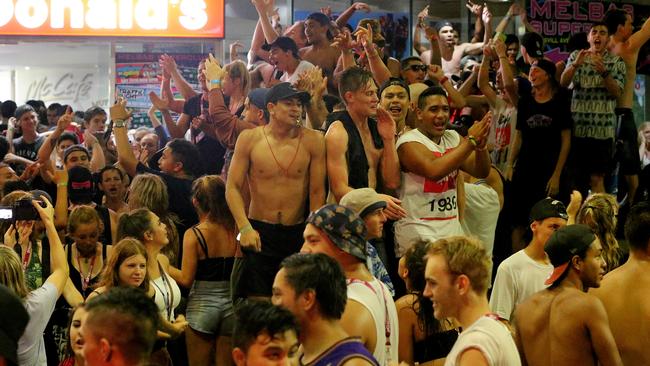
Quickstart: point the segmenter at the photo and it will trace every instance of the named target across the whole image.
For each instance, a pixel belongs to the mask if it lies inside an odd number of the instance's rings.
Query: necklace
[[[82,289],[84,293],[87,290],[93,271],[94,266],[96,258],[96,252],[93,256],[90,262],[90,263],[87,274],[85,276],[82,270],[80,256],[78,248],[76,251],[76,257],[82,284]]]
[[[271,153],[273,158],[280,170],[283,174],[285,176],[289,176],[289,171],[297,156],[300,148],[302,136],[303,136],[302,131],[299,131],[299,136],[298,145],[295,152],[293,157],[287,168],[284,168],[279,162],[275,155],[268,139],[267,135],[265,131],[266,126],[264,127],[263,128],[263,133],[266,141]]]

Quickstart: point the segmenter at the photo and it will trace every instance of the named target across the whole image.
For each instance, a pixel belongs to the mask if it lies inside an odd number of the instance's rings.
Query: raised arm
[[[437,65],[428,65],[428,75],[429,79],[437,81],[443,88],[447,93],[448,97],[450,101],[450,106],[457,108],[461,108],[465,107],[467,103],[465,97],[457,90],[453,86],[449,80],[444,74],[442,67]]]
[[[505,91],[513,105],[518,105],[519,96],[518,89],[514,79],[512,69],[508,61],[506,53],[506,47],[504,42],[497,38],[494,42],[495,51],[499,60],[499,64],[500,70],[504,84]]]
[[[39,149],[38,153],[37,162],[44,163],[51,159],[51,155],[56,146],[56,143],[58,139],[68,127],[71,123],[74,116],[72,110],[69,106],[65,113],[58,119],[56,128],[46,139]]]
[[[650,38],[650,17],[644,23],[640,30],[631,35],[627,42],[630,49],[634,51],[638,51]]]
[[[365,11],[367,14],[371,10],[369,6],[365,3],[359,2],[355,2],[342,13],[338,17],[335,22],[338,28],[342,29],[348,23],[350,19],[356,11]]]
[[[430,14],[428,13],[429,5],[427,5],[419,14],[418,12],[417,21],[415,26],[415,30],[413,36],[413,47],[419,56],[427,50],[425,46],[421,42],[421,33],[426,27],[425,21],[426,17]]]
[[[260,26],[261,25],[266,42],[270,44],[274,42],[280,35],[276,31],[270,21],[269,16],[273,9],[274,1],[270,0],[252,0],[253,5],[258,13]]]
[[[191,121],[190,116],[182,112],[175,124],[170,112],[170,107],[169,103],[165,100],[158,97],[154,92],[150,92],[149,97],[154,107],[160,111],[163,118],[163,120],[171,138],[183,138],[186,132],[189,127]]]
[[[461,164],[461,169],[474,177],[482,179],[488,177],[490,170],[490,158],[487,146],[488,135],[492,118],[492,113],[488,111],[480,122],[476,122],[468,129],[468,139],[473,146],[474,150],[472,154]],[[471,142],[475,140],[475,144]]]
[[[368,59],[368,64],[371,72],[376,83],[380,85],[391,78],[391,72],[378,53],[376,45],[372,42],[373,36],[373,32],[372,28],[369,24],[367,28],[360,28],[355,34],[357,37],[357,43],[362,45],[365,51],[365,53]]]
[[[88,150],[88,151],[92,151],[92,154],[90,162],[90,168],[91,172],[99,172],[105,165],[105,156],[102,147],[96,137],[87,129],[84,133],[84,144]]]
[[[519,4],[515,3],[513,3],[509,8],[507,12],[497,26],[495,30],[495,33],[499,34],[500,33],[505,33],[508,25],[513,16],[514,16],[519,13],[519,8],[520,8]]]
[[[479,68],[478,75],[477,83],[478,87],[486,98],[491,108],[494,108],[496,104],[497,95],[493,88],[492,88],[489,83],[490,53],[488,47],[485,47],[483,53],[483,58]]]
[[[589,52],[586,50],[580,50],[571,54],[568,60],[567,66],[561,76],[560,81],[560,85],[563,87],[568,87],[572,82],[576,72],[578,68],[582,66],[584,62],[585,55]]]
[[[259,18],[254,31],[250,49],[247,56],[248,58],[248,67],[252,66],[256,60],[256,57],[260,57],[266,61],[268,61],[269,57],[269,52],[262,49],[265,41],[264,33],[262,27],[261,22]]]
[[[399,188],[401,183],[401,175],[400,166],[397,153],[395,146],[396,124],[390,113],[380,106],[377,107],[377,125],[378,131],[382,139],[384,146],[380,159],[380,170],[383,184],[386,189],[395,190]]]
[[[115,140],[118,157],[118,162],[131,177],[135,176],[137,172],[136,170],[138,163],[138,161],[134,154],[128,139],[127,130],[127,121],[130,117],[130,113],[127,112],[126,107],[126,100],[120,98],[117,103],[113,106],[111,108],[110,114],[113,121]]]
[[[189,99],[193,96],[197,94],[193,89],[191,85],[186,81],[179,71],[175,61],[172,56],[166,55],[162,55],[159,62],[164,71],[162,72],[168,72],[172,79],[176,88],[178,89],[185,100]],[[168,100],[173,100],[173,97]]]
[[[46,233],[50,247],[51,275],[47,278],[46,283],[50,283],[56,287],[59,295],[63,293],[69,274],[69,269],[65,254],[64,249],[54,224],[54,209],[51,204],[45,197],[40,198],[45,204],[45,208],[41,207],[40,203],[34,199],[32,202],[33,206],[35,207],[40,217]]]

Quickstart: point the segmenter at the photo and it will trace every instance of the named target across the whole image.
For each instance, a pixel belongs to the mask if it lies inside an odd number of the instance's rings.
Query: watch
[[[127,123],[127,121],[125,120],[118,119],[113,121],[113,127],[116,128],[122,128],[126,127]]]

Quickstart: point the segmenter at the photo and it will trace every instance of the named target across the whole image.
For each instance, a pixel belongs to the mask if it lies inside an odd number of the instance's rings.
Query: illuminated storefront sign
[[[197,38],[224,38],[224,0],[0,0],[0,35],[59,36],[107,36]]]

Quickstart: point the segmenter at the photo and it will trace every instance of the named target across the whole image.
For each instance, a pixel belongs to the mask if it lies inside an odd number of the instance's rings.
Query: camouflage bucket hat
[[[314,225],[324,232],[332,242],[332,243],[345,252],[365,262],[367,257],[366,250],[366,242],[365,238],[367,233],[364,221],[355,213],[349,208],[336,204],[331,204],[322,207],[316,211],[310,214],[307,223]]]

